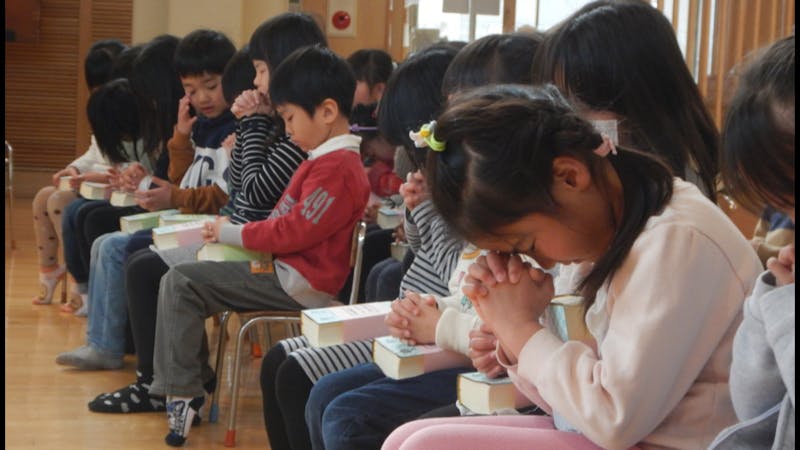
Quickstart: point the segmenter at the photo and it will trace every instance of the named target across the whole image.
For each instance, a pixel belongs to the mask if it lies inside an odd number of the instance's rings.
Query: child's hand
[[[129,165],[120,173],[121,189],[127,192],[133,192],[137,190],[141,181],[147,174],[147,170],[140,163],[134,162]]]
[[[80,189],[80,185],[85,179],[85,175],[83,174],[77,174],[79,175],[72,176],[72,177],[69,181],[70,188],[76,190]]]
[[[378,211],[380,207],[380,203],[373,203],[375,204],[368,205],[365,210],[362,220],[368,224],[376,222]]]
[[[60,178],[66,176],[70,176],[74,177],[79,175],[78,171],[74,166],[69,166],[57,172],[52,176],[52,181],[54,186],[58,186],[60,182]]]
[[[424,344],[430,344],[435,342],[435,333],[436,325],[441,315],[434,298],[430,296],[422,298],[419,294],[407,291],[404,298],[398,299],[392,302],[392,311],[386,316],[385,323],[389,326],[391,334],[409,345]]]
[[[255,89],[243,91],[236,99],[231,109],[232,112],[237,119],[256,114],[266,114],[268,115],[272,113],[272,109],[268,99]]]
[[[108,171],[108,182],[111,186],[113,190],[120,190],[122,183],[120,173],[117,169],[111,167]]]
[[[189,135],[191,132],[193,124],[197,121],[197,117],[192,117],[190,114],[190,109],[191,105],[189,95],[185,94],[180,100],[177,116],[177,122],[176,127],[177,131],[185,135]]]
[[[478,315],[493,331],[505,348],[510,350],[509,356],[515,357],[530,337],[536,332],[542,328],[538,321],[554,294],[554,287],[552,277],[541,270],[532,268],[526,265],[530,269],[515,283],[508,281],[499,283],[487,288],[487,294],[482,296],[471,299]]]
[[[405,229],[403,223],[395,228],[392,234],[392,238],[393,237],[395,242],[405,242],[406,240]]]
[[[767,261],[766,265],[768,269],[775,277],[778,286],[781,286],[794,283],[795,277],[795,248],[794,244],[790,244],[780,249],[777,257],[770,257]]]
[[[222,143],[222,146],[226,152],[228,159],[230,160],[232,156],[232,152],[235,145],[235,141],[236,137],[235,133],[230,133],[225,139]]]
[[[202,235],[205,242],[210,243],[218,242],[221,228],[225,223],[229,223],[229,218],[226,216],[222,216],[213,221],[207,221],[204,225],[202,231]]]
[[[143,208],[149,211],[155,211],[167,209],[172,207],[171,196],[171,184],[167,181],[154,176],[151,183],[156,184],[157,187],[145,191],[137,190],[135,192],[135,197],[138,205]]]
[[[470,340],[468,355],[472,361],[474,367],[479,371],[483,373],[490,378],[494,378],[503,374],[506,370],[499,363],[496,356],[497,339],[490,328],[485,324],[481,324],[480,329],[471,330],[469,334]]]
[[[525,272],[530,269],[530,265],[523,264],[521,258],[512,255],[493,252],[488,254],[479,256],[474,263],[469,266],[467,278],[465,280],[465,284],[462,289],[463,293],[470,299],[482,297],[488,294],[488,289],[494,286],[498,283],[510,280],[512,284],[517,283]]]
[[[403,197],[406,208],[411,212],[418,205],[424,201],[429,197],[425,177],[419,170],[415,172],[410,172],[407,176],[407,181],[400,186],[399,191],[400,195]]]

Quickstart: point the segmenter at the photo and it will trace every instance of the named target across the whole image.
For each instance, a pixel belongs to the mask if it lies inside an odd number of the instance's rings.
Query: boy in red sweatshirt
[[[348,276],[352,229],[363,214],[369,195],[369,186],[361,164],[359,151],[360,137],[349,134],[349,116],[356,82],[347,63],[328,49],[314,46],[299,49],[286,58],[272,74],[258,74],[270,78],[270,103],[282,117],[291,140],[309,154],[308,159],[301,164],[272,213],[266,220],[235,225],[221,219],[204,229],[206,241],[227,243],[272,254],[274,263],[270,266],[248,262],[198,262],[176,265],[162,278],[159,299],[154,360],[154,379],[150,393],[166,396],[170,432],[165,439],[168,445],[179,446],[184,443],[193,419],[204,401],[201,368],[208,356],[207,345],[203,344],[205,318],[224,310],[297,310],[331,305]],[[257,72],[266,70],[255,61]]]

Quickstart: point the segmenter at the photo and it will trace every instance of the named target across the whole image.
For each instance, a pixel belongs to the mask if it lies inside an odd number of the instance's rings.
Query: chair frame
[[[209,412],[209,422],[216,423],[218,419],[219,407],[218,401],[221,384],[221,374],[225,350],[225,336],[229,317],[235,312],[239,315],[241,323],[237,336],[233,367],[231,392],[231,403],[226,434],[224,443],[225,447],[235,447],[236,429],[236,416],[238,404],[238,396],[242,349],[244,338],[252,327],[260,323],[284,323],[288,336],[296,336],[300,321],[300,311],[280,311],[272,310],[240,312],[229,310],[222,313],[220,319],[220,330],[218,340],[215,370],[217,381]],[[363,249],[367,225],[363,220],[359,220],[354,227],[351,243],[350,266],[353,270],[353,276],[349,304],[357,304],[358,298],[363,259]],[[271,334],[267,326],[270,347],[272,344]]]
[[[7,178],[5,187],[7,199],[9,203],[7,215],[8,221],[8,230],[10,239],[11,249],[12,251],[16,249],[16,244],[14,236],[13,227],[14,186],[13,179],[13,149],[9,142],[5,139],[5,173]]]

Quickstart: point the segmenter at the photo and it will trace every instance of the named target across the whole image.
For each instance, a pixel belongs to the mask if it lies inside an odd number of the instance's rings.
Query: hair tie
[[[600,145],[595,149],[594,148],[594,153],[601,157],[606,157],[610,153],[617,156],[617,151],[615,146],[610,137],[604,133],[601,133],[602,141]]]
[[[446,142],[437,140],[434,136],[436,121],[434,120],[426,124],[422,125],[419,131],[415,132],[413,130],[409,132],[409,137],[414,143],[415,147],[420,148],[429,147],[431,150],[439,152],[444,151],[446,147]]]

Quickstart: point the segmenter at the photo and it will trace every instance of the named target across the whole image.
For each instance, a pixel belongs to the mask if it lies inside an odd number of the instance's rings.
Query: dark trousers
[[[64,246],[64,257],[68,270],[77,283],[88,283],[91,248],[92,244],[98,236],[120,230],[119,218],[125,216],[145,211],[138,206],[126,207],[112,207],[108,201],[88,201],[84,199],[77,199],[66,207],[62,222]]]
[[[126,262],[125,277],[125,287],[128,298],[129,321],[131,326],[134,344],[137,352],[137,370],[147,377],[153,376],[153,352],[155,337],[159,284],[162,276],[168,271],[168,267],[158,255],[146,248],[132,253]]]
[[[295,358],[288,357],[282,345],[278,344],[273,346],[263,359],[260,377],[262,393],[264,422],[271,448],[276,449],[283,449],[300,450],[311,449],[311,444],[305,418],[305,406],[313,384],[307,376]]]

